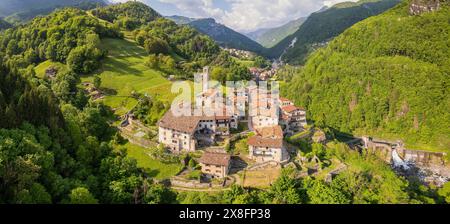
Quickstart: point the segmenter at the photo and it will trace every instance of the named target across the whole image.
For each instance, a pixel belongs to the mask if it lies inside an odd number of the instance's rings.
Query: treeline
[[[36,64],[45,60],[50,60],[65,63],[74,68],[75,72],[82,73],[87,73],[97,68],[99,64],[99,59],[105,54],[99,49],[98,45],[101,37],[118,37],[122,35],[116,30],[101,24],[98,20],[87,15],[87,13],[78,9],[66,9],[59,10],[45,17],[39,17],[27,24],[19,26],[13,29],[6,30],[0,37],[0,50],[4,62],[7,67],[13,70],[17,68],[25,68],[31,64]]]
[[[2,74],[0,78],[0,146],[0,203],[168,203],[172,202],[175,195],[167,189],[161,186],[153,184],[150,179],[145,178],[143,171],[137,167],[135,160],[129,159],[124,151],[115,151],[112,146],[116,140],[115,129],[110,126],[108,122],[113,113],[101,104],[86,102],[78,107],[71,104],[59,103],[52,91],[44,83],[36,84],[36,79],[23,74],[18,74],[0,66]]]
[[[98,20],[77,9],[64,9],[45,17],[37,18],[28,24],[5,31],[0,37],[0,197],[0,203],[172,203],[176,196],[173,192],[145,177],[144,171],[137,167],[136,161],[128,158],[124,150],[118,150],[113,147],[120,139],[115,129],[109,123],[113,114],[110,109],[99,103],[93,102],[75,86],[79,83],[79,74],[91,71],[99,65],[99,61],[104,54],[99,48],[100,38],[121,36],[118,31],[100,24]],[[34,65],[45,60],[59,61],[68,64],[68,71],[58,71],[55,77],[41,79],[36,77]]]
[[[105,7],[100,7],[95,9],[91,11],[93,15],[103,20],[113,23],[117,26],[124,29],[129,30],[133,30],[141,26],[158,18],[161,18],[161,15],[151,8],[144,4],[139,2],[128,2],[124,3],[116,4]]]
[[[414,16],[409,15],[408,1],[404,1],[392,10],[379,16],[370,18],[350,28],[337,38],[328,47],[313,54],[302,70],[298,73],[285,91],[286,95],[296,100],[297,104],[308,107],[309,116],[317,125],[330,127],[341,132],[359,135],[366,134],[380,137],[405,140],[409,148],[420,149],[449,150],[450,116],[448,112],[450,105],[449,87],[450,59],[448,40],[450,25],[448,18],[450,12],[448,4],[442,4],[440,11]]]

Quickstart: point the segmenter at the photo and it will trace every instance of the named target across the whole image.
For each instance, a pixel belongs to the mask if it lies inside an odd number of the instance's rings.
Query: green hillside
[[[0,30],[6,29],[12,27],[10,26],[12,25],[7,22],[2,18],[0,18]]]
[[[285,93],[307,108],[311,119],[320,126],[330,127],[340,132],[358,135],[369,135],[394,140],[401,139],[405,141],[407,148],[431,150],[450,151],[450,116],[448,112],[450,105],[449,85],[450,63],[450,8],[448,3],[442,3],[440,11],[414,16],[409,15],[409,1],[403,1],[400,5],[381,15],[370,18],[353,26],[333,41],[325,48],[312,55],[301,72],[295,76]]]
[[[131,96],[132,92],[136,92],[144,94],[148,94],[168,101],[176,97],[170,92],[171,82],[164,78],[162,72],[151,69],[145,65],[147,52],[131,40],[114,39],[103,39],[101,47],[109,52],[106,58],[103,62],[99,73],[96,73],[102,80],[101,88],[114,92],[114,94],[107,94],[103,100],[104,104],[116,110],[116,114],[121,115],[125,114],[136,105],[138,101]],[[93,75],[81,77],[82,82],[93,82]]]
[[[214,19],[210,18],[204,19],[197,19],[192,21],[186,24],[194,28],[198,31],[210,37],[216,41],[219,45],[223,47],[237,49],[259,53],[263,52],[264,48],[260,44],[256,42],[244,35],[224,25],[217,23]]]
[[[267,56],[274,58],[277,58],[281,56],[284,61],[291,64],[304,64],[307,56],[313,51],[333,38],[337,36],[354,24],[369,17],[379,14],[398,4],[399,0],[364,0],[357,2],[346,2],[338,4],[326,10],[311,14],[308,18],[295,33],[287,37],[279,43],[267,51]]]
[[[161,15],[157,12],[148,6],[142,3],[138,2],[128,2],[124,3],[118,4],[97,8],[91,11],[93,15],[103,20],[113,23],[123,28],[130,30],[135,29],[140,26],[161,17]]]
[[[2,16],[6,17],[6,20],[11,23],[22,23],[30,20],[34,18],[39,15],[47,15],[53,12],[56,8],[71,7],[76,7],[82,9],[89,9],[94,8],[98,6],[102,6],[106,5],[106,2],[102,0],[2,0],[0,3],[0,17]]]

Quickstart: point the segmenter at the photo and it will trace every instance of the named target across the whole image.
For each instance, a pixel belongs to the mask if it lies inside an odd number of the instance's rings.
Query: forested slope
[[[408,148],[438,150],[450,150],[450,115],[447,110],[450,106],[449,86],[450,62],[450,11],[448,3],[442,3],[439,11],[425,13],[415,16],[409,15],[409,1],[403,1],[400,5],[381,15],[370,18],[353,26],[333,41],[325,48],[312,55],[301,72],[294,77],[286,92],[290,97],[295,98],[297,102],[307,108],[311,119],[320,125],[330,127],[345,133],[366,134],[394,139],[404,139]]]
[[[116,131],[109,123],[112,113],[109,109],[101,104],[89,100],[83,91],[76,87],[80,74],[89,72],[97,68],[105,53],[99,47],[100,38],[109,37],[117,38],[121,36],[114,28],[103,25],[97,19],[78,9],[63,9],[45,17],[37,18],[28,24],[7,30],[0,35],[0,179],[0,203],[162,203],[153,196],[161,195],[153,190],[165,194],[164,199],[167,204],[174,200],[175,195],[162,186],[153,184],[136,165],[136,161],[129,159],[123,151],[114,150],[113,145],[117,139]],[[67,64],[68,71],[60,72],[53,78],[37,79],[33,66],[45,60],[51,60]]]
[[[310,15],[295,33],[285,38],[279,43],[267,51],[267,56],[277,58],[282,56],[283,61],[292,64],[304,64],[307,56],[317,48],[331,39],[337,36],[357,22],[381,13],[394,6],[400,2],[397,0],[361,0],[357,2],[346,2],[337,4],[330,8]],[[290,46],[295,39],[295,43],[291,48]]]

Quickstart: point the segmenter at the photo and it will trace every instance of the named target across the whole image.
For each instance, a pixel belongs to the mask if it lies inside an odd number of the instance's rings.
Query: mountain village
[[[293,102],[288,99],[272,95],[271,91],[253,86],[238,89],[234,91],[232,96],[221,96],[218,90],[208,85],[210,74],[209,68],[205,67],[202,73],[198,74],[202,81],[202,91],[195,98],[195,105],[190,107],[200,109],[214,108],[213,114],[207,115],[175,116],[172,110],[167,111],[157,124],[158,128],[158,143],[173,155],[201,152],[201,156],[197,160],[201,168],[202,176],[208,180],[213,178],[225,180],[232,170],[236,170],[235,164],[239,164],[239,161],[232,161],[235,157],[228,153],[225,148],[235,136],[248,136],[246,142],[248,154],[239,156],[251,162],[253,167],[262,166],[278,167],[289,162],[290,158],[284,139],[287,136],[292,136],[303,131],[307,128],[306,109],[295,106]],[[133,116],[127,116],[122,126],[124,127],[139,121],[133,120]],[[180,102],[180,107],[186,102]]]
[[[447,21],[450,4],[447,0],[414,0],[338,1],[336,5],[311,12],[295,30],[280,32],[277,45],[266,47],[248,35],[233,30],[212,19],[163,15],[141,1],[111,2],[100,0],[88,0],[93,2],[87,5],[52,6],[47,14],[30,11],[30,20],[18,20],[27,13],[2,14],[0,2],[0,71],[5,72],[0,81],[0,167],[5,171],[0,177],[6,184],[0,198],[1,203],[33,203],[47,197],[32,198],[38,193],[49,197],[47,203],[76,203],[79,195],[92,203],[278,203],[282,204],[361,203],[450,203],[450,174],[447,105],[448,91],[444,91],[449,65],[445,48],[448,39],[441,27],[449,28]]]

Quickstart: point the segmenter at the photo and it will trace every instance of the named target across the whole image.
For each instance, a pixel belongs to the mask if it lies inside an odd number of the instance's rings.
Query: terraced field
[[[103,99],[105,104],[116,110],[116,115],[122,115],[132,108],[137,104],[136,100],[130,97],[133,91],[140,93],[146,94],[170,101],[176,96],[170,92],[171,82],[164,78],[163,73],[149,68],[145,65],[146,53],[143,48],[139,47],[132,40],[114,39],[104,39],[102,42],[102,48],[108,50],[107,58],[103,61],[101,69],[95,74],[82,77],[82,82],[92,82],[94,75],[98,75],[102,81],[101,88],[105,90],[106,94],[105,98]]]

